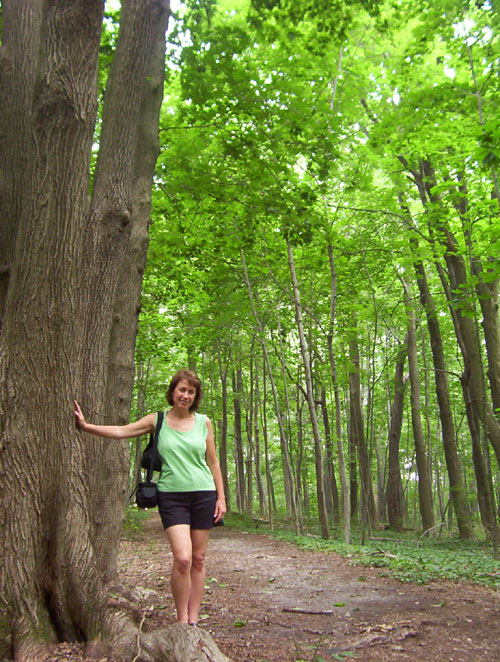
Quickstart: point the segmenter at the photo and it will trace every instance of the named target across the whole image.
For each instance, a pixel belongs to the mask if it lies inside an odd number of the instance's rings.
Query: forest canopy
[[[191,365],[202,375],[206,388],[204,407],[215,421],[234,510],[269,518],[269,512],[292,518],[297,529],[319,524],[324,535],[348,513],[373,528],[383,523],[437,532],[445,521],[464,538],[495,535],[500,451],[500,350],[498,296],[500,232],[498,170],[500,155],[498,112],[499,19],[494,2],[247,2],[189,2],[179,8],[169,37],[167,86],[160,123],[161,151],[155,179],[151,233],[136,354],[136,393],[140,412],[161,406],[165,380],[176,365]]]

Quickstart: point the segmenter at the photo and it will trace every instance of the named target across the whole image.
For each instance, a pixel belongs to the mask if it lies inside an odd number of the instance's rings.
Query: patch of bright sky
[[[388,102],[392,103],[395,105],[399,105],[401,98],[397,86],[393,94],[388,100]]]
[[[476,33],[474,33],[475,23],[472,19],[467,18],[462,21],[453,25],[455,37],[458,38],[464,39],[467,45],[471,46],[479,40],[482,43],[486,43],[490,41],[493,35],[491,28],[487,26],[483,27],[481,31],[482,35],[481,37]]]
[[[449,67],[449,66],[445,64],[444,67],[444,75],[453,80],[454,79],[456,75],[456,71],[454,67]]]

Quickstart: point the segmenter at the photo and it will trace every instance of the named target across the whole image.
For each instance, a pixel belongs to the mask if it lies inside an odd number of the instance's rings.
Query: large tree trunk
[[[163,93],[165,61],[165,31],[168,18],[167,5],[154,2],[149,8],[142,3],[122,3],[122,23],[112,68],[105,95],[106,113],[103,117],[102,144],[94,186],[93,206],[102,210],[102,197],[109,201],[109,175],[103,176],[103,172],[118,171],[116,159],[130,159],[130,166],[121,173],[124,198],[131,214],[130,235],[118,268],[117,284],[114,288],[114,298],[110,332],[107,341],[106,389],[103,396],[102,410],[110,421],[121,425],[129,421],[134,375],[134,353],[140,307],[143,274],[145,269],[151,206],[151,188],[157,157],[159,153],[158,122]],[[129,475],[129,454],[127,442],[115,445],[103,442],[100,462],[89,465],[90,493],[97,496],[92,501],[92,519],[98,524],[93,542],[97,549],[101,575],[106,582],[116,579],[117,540],[121,532],[123,505],[128,491]],[[137,128],[128,137],[129,145],[122,151],[116,149],[117,140],[125,128],[122,113],[134,113],[131,124]],[[111,493],[111,485],[115,491],[108,508],[103,509],[99,495],[105,490]],[[111,163],[107,162],[106,148],[114,151]],[[110,267],[109,256],[102,266],[107,271]],[[95,344],[91,355],[98,361]],[[91,308],[90,314],[99,314],[99,309]],[[96,384],[92,384],[90,392],[95,393]],[[137,80],[136,85],[130,85],[130,79]],[[94,250],[93,241],[89,251]]]
[[[97,68],[104,0],[3,1],[2,93],[14,111],[0,115],[0,134],[7,153],[1,162],[2,200],[2,229],[9,233],[12,259],[4,270],[8,284],[0,349],[0,511],[3,540],[0,563],[0,658],[12,654],[18,662],[38,662],[48,643],[60,640],[83,640],[89,643],[89,654],[112,644],[130,661],[136,656],[137,628],[123,617],[109,611],[103,581],[110,578],[119,541],[118,536],[107,538],[112,549],[102,549],[102,522],[111,522],[118,532],[123,510],[129,454],[107,440],[110,455],[103,453],[103,443],[75,433],[71,404],[75,394],[96,411],[105,413],[106,373],[108,368],[114,292],[138,209],[138,189],[145,191],[151,183],[138,161],[142,108],[147,101],[150,57],[164,40],[169,5],[162,0],[123,0],[119,49],[109,83],[101,134],[101,151],[89,209],[90,160],[97,107]],[[187,659],[159,652],[147,659]]]
[[[0,655],[9,654],[4,645],[10,633],[17,660],[36,659],[38,647],[58,637],[75,638],[79,630],[94,637],[101,627],[102,589],[87,535],[91,526],[86,506],[88,496],[86,480],[81,469],[85,456],[84,444],[75,438],[70,409],[78,362],[78,349],[75,345],[74,320],[80,315],[76,304],[81,275],[81,236],[87,213],[89,159],[97,105],[96,90],[97,61],[103,8],[101,2],[73,2],[69,10],[60,3],[46,3],[42,8],[31,3],[3,3],[7,20],[2,29],[15,40],[24,37],[20,26],[28,24],[41,56],[28,62],[31,96],[22,98],[26,136],[20,140],[25,149],[24,193],[11,189],[12,196],[5,208],[7,228],[17,223],[15,250],[9,280],[0,350],[0,424],[2,432],[1,475],[1,528],[5,532],[0,571]],[[18,124],[8,124],[8,117],[2,120],[7,142],[17,142]],[[6,96],[16,99],[21,85],[1,90]],[[25,34],[24,46],[29,49],[32,40]]]
[[[30,113],[26,112],[32,103],[35,80],[34,72],[42,37],[40,28],[42,17],[42,3],[37,3],[30,6],[26,3],[2,2],[2,43],[0,67],[0,121],[2,130],[0,132],[0,214],[1,230],[0,253],[0,329],[2,325],[13,259],[15,254],[16,238],[21,219],[23,200],[23,192],[31,185],[30,156],[32,143],[31,138]],[[91,115],[88,120],[91,125],[93,120]]]

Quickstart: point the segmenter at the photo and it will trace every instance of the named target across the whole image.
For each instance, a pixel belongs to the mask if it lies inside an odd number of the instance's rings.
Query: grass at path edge
[[[226,518],[227,525],[236,529],[266,534],[294,544],[303,549],[337,553],[356,565],[381,568],[380,574],[394,577],[402,582],[412,582],[424,584],[437,580],[464,581],[500,590],[500,560],[494,558],[489,544],[482,541],[462,541],[455,539],[426,538],[421,540],[415,532],[396,533],[392,531],[381,531],[374,534],[374,539],[368,539],[361,545],[359,531],[353,530],[352,544],[348,545],[334,531],[331,538],[326,540],[314,535],[297,535],[292,531],[284,529],[270,530],[248,518],[233,514]]]

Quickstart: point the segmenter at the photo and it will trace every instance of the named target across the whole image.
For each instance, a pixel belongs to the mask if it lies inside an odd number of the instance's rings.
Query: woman
[[[165,397],[172,408],[166,413],[159,435],[158,448],[162,462],[162,468],[158,482],[159,496],[159,511],[173,554],[173,565],[171,577],[171,587],[176,609],[178,622],[197,624],[205,580],[205,556],[211,528],[223,518],[226,508],[222,475],[216,454],[211,423],[206,416],[196,413],[202,394],[201,381],[192,371],[179,370],[172,379]],[[156,413],[149,414],[137,421],[123,426],[95,425],[86,422],[79,405],[75,402],[75,417],[78,428],[93,435],[117,439],[131,438],[154,432],[156,423]]]

